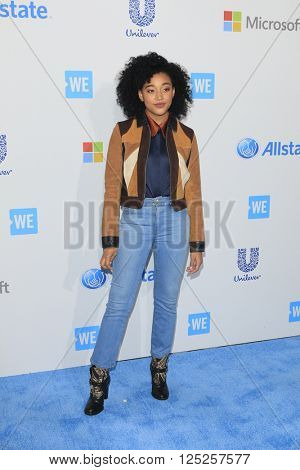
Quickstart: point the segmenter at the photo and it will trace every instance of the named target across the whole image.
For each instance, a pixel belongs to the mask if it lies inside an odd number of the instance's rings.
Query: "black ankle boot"
[[[109,369],[99,368],[94,365],[90,366],[90,377],[89,381],[90,385],[90,396],[85,406],[84,413],[88,415],[95,415],[103,411],[104,407],[104,399],[108,399],[108,391],[110,380]]]
[[[154,398],[161,400],[166,400],[169,396],[169,392],[168,387],[166,381],[166,376],[168,369],[168,364],[167,364],[169,357],[169,353],[161,358],[154,358],[153,356],[150,364],[150,368],[152,377],[152,391],[151,393]]]

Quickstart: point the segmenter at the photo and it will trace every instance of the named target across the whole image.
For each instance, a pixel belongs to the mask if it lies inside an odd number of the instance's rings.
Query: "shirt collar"
[[[141,126],[146,125],[150,127],[145,111],[146,110],[145,108],[135,116],[137,128]],[[167,129],[169,126],[173,131],[177,132],[177,122],[178,120],[174,113],[169,108],[169,117],[167,125]]]
[[[161,128],[164,138],[166,133],[166,128],[169,120],[170,114],[169,112],[168,116],[165,119],[161,124],[156,123],[153,118],[149,116],[147,110],[145,110],[145,113],[147,117],[150,127],[151,133],[151,137],[155,136]]]

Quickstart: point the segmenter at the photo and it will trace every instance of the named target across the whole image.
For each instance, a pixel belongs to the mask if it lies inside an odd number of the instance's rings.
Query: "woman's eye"
[[[167,88],[163,90],[166,92],[170,91],[170,88]],[[148,91],[149,94],[151,92],[155,90],[149,90],[148,88],[147,92]]]

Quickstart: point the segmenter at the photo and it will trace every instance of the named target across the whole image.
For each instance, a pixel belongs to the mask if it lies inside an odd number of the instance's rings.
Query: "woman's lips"
[[[165,103],[161,103],[159,104],[155,104],[155,106],[160,107],[164,107],[165,105]]]

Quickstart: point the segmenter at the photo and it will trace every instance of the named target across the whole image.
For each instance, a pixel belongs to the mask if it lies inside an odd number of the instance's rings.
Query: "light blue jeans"
[[[117,254],[112,263],[112,280],[109,292],[109,296],[96,343],[90,362],[98,367],[105,368],[115,368],[119,352],[126,330],[128,321],[134,306],[137,294],[141,285],[143,272],[146,267],[152,252],[154,257],[154,306],[151,339],[151,356],[160,358],[171,351],[175,330],[178,300],[181,284],[186,267],[189,250],[189,239],[190,219],[186,208],[176,212],[171,205],[169,196],[161,196],[154,198],[145,198],[143,207],[138,209],[123,207],[119,225],[119,246]]]

